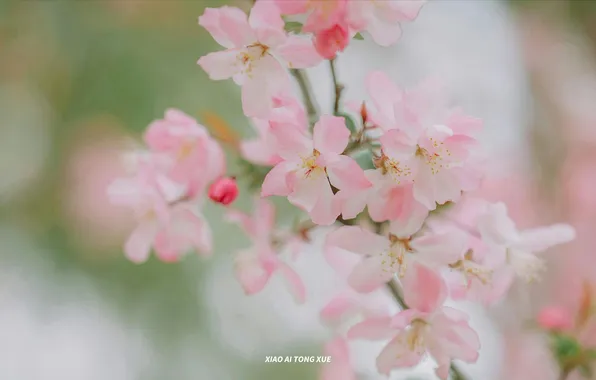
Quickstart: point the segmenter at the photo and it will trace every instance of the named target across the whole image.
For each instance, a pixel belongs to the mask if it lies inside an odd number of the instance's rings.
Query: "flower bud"
[[[347,26],[340,24],[334,24],[329,28],[316,33],[314,40],[314,46],[318,53],[325,59],[333,59],[338,51],[343,51],[349,43],[350,38]]]
[[[552,330],[567,330],[573,328],[573,319],[570,313],[566,310],[560,307],[550,306],[542,309],[539,313],[537,317],[537,321],[540,326],[545,329]]]
[[[212,183],[209,188],[208,195],[210,199],[217,203],[220,203],[224,205],[229,205],[238,197],[239,191],[236,181],[234,177],[220,177]]]

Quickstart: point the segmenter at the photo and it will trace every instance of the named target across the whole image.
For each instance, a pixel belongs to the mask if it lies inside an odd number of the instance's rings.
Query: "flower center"
[[[177,155],[177,160],[180,161],[185,159],[189,157],[194,150],[196,146],[196,142],[191,140],[185,140],[181,145],[178,150]]]
[[[421,159],[425,164],[429,166],[432,174],[436,174],[444,168],[449,168],[449,163],[445,162],[446,157],[452,156],[450,150],[444,146],[444,142],[438,141],[433,138],[429,138],[430,147],[425,148],[418,145],[415,155]]]
[[[485,285],[491,283],[493,271],[485,268],[473,261],[473,251],[469,250],[465,255],[463,259],[456,262],[448,265],[452,269],[460,271],[464,276],[464,282],[467,288],[469,285],[470,277],[478,279],[481,283]]]
[[[404,333],[398,340],[399,344],[407,347],[410,352],[414,352],[419,355],[423,355],[426,350],[426,341],[425,337],[429,326],[427,322],[419,318],[413,320],[408,328]],[[403,355],[398,355],[398,358],[402,356]]]
[[[303,160],[302,165],[303,170],[304,168],[304,178],[308,178],[324,172],[324,168],[317,164],[317,160],[320,155],[320,152],[313,148],[313,153],[312,155],[302,159]]]
[[[507,262],[513,269],[518,276],[524,279],[528,282],[532,282],[539,279],[541,274],[546,270],[546,266],[543,260],[535,255],[524,251],[515,250],[508,248],[506,252],[506,258]]]
[[[241,72],[245,74],[251,76],[253,68],[253,63],[268,54],[269,47],[258,42],[247,46],[238,53],[236,59],[241,68]]]
[[[379,166],[383,174],[391,177],[397,184],[401,184],[401,181],[411,176],[412,172],[409,166],[401,163],[401,162],[390,158],[384,155],[380,159]]]
[[[390,233],[389,238],[391,243],[388,249],[381,253],[383,270],[386,272],[397,273],[399,277],[403,277],[407,270],[408,265],[407,258],[407,253],[414,253],[409,244],[410,240],[409,238],[401,239]]]

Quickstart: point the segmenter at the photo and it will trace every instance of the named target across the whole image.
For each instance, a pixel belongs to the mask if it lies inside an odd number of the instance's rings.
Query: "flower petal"
[[[415,263],[406,273],[402,281],[405,297],[405,302],[411,309],[415,309],[424,312],[432,312],[442,305],[446,298],[447,294],[446,286],[440,276],[436,272],[425,266]]]
[[[347,335],[348,339],[384,340],[391,336],[394,331],[390,326],[391,317],[375,317],[373,318],[369,318],[353,326],[348,330]]]
[[[348,284],[355,290],[361,293],[368,293],[373,291],[382,286],[393,277],[393,273],[385,268],[389,265],[384,263],[384,258],[380,255],[375,255],[364,259],[358,264],[354,268],[348,277]]]
[[[306,295],[306,290],[304,285],[301,279],[295,271],[291,267],[284,263],[280,263],[279,268],[281,274],[285,279],[289,290],[291,294],[294,298],[297,303],[304,303]]]
[[[301,69],[313,67],[319,64],[323,59],[316,50],[311,39],[295,35],[290,35],[284,43],[275,49],[278,56],[287,62],[289,68]]]
[[[284,196],[288,196],[292,191],[288,185],[287,178],[289,173],[296,169],[296,164],[292,162],[283,161],[272,168],[266,176],[262,185],[261,196],[265,197],[273,195]]]
[[[313,131],[313,140],[314,148],[318,150],[321,154],[328,155],[340,155],[345,149],[349,141],[350,133],[349,129],[346,126],[344,117],[339,117],[327,115],[323,115],[315,125]]]
[[[338,248],[351,252],[363,255],[372,255],[380,253],[387,249],[389,245],[389,242],[387,238],[366,230],[358,226],[343,226],[328,234],[325,243],[325,248],[326,250]]]
[[[158,230],[157,224],[153,221],[145,221],[138,225],[129,236],[126,242],[125,241],[124,251],[128,259],[135,263],[143,263],[148,259],[152,245]]]
[[[199,17],[199,24],[207,30],[219,44],[227,48],[240,47],[247,45],[257,40],[248,22],[246,13],[235,7],[223,6],[219,8],[206,8],[202,16]]]
[[[210,53],[200,58],[197,62],[200,67],[208,74],[211,80],[220,80],[229,79],[240,71],[240,67],[238,64],[238,55],[241,49],[231,49],[227,50]]]

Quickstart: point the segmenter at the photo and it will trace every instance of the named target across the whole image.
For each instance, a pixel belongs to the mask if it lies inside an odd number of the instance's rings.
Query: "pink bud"
[[[215,202],[220,203],[224,205],[229,205],[238,197],[239,191],[236,181],[234,177],[220,177],[212,183],[210,187],[208,192],[209,198]]]
[[[542,309],[539,313],[537,317],[537,321],[539,325],[543,328],[551,330],[567,330],[573,328],[573,319],[570,313],[562,307],[550,306]]]
[[[350,38],[348,29],[345,25],[335,24],[329,28],[316,33],[314,40],[314,46],[319,54],[326,59],[333,59],[338,51],[343,51],[349,43]]]

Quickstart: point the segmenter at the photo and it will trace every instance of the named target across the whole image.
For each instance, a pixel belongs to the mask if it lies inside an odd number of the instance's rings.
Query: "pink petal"
[[[398,13],[397,18],[399,20],[408,21],[412,21],[417,18],[420,11],[422,7],[428,0],[398,0],[390,4],[392,11]]]
[[[350,361],[349,348],[346,340],[340,336],[325,344],[324,355],[329,356],[332,358],[330,363],[325,363],[322,367],[319,380],[356,380],[356,375],[353,368],[351,366]]]
[[[367,90],[370,95],[377,110],[383,114],[385,118],[393,119],[393,105],[402,98],[402,92],[396,87],[391,79],[384,72],[378,71],[374,71],[369,74],[366,79],[366,84]]]
[[[260,76],[254,76],[252,77],[247,77],[242,87],[241,96],[243,111],[246,116],[251,117],[255,117],[266,118],[271,109],[271,93],[268,91],[267,84],[264,77]]]
[[[407,309],[400,312],[395,316],[391,320],[390,324],[391,328],[399,330],[405,330],[409,326],[413,319],[419,318],[423,318],[426,316],[419,311],[414,309]]]
[[[388,375],[393,368],[412,367],[419,363],[422,357],[416,353],[411,351],[402,343],[399,341],[404,341],[403,337],[396,337],[386,345],[377,358],[376,363],[378,371],[382,374]]]
[[[349,142],[350,132],[345,123],[345,119],[342,117],[323,115],[315,125],[313,132],[313,138],[314,148],[324,155],[338,155],[342,153]]]
[[[254,252],[250,250],[246,250],[238,253],[234,263],[235,275],[247,295],[251,295],[260,292],[265,287],[271,276],[272,272],[265,269],[262,264],[260,257]]]
[[[376,317],[372,318],[369,318],[353,326],[348,330],[347,335],[348,339],[382,340],[386,339],[394,333],[394,330],[390,327],[391,317]]]
[[[428,233],[412,240],[410,246],[416,251],[423,255],[425,259],[432,260],[433,264],[446,265],[454,263],[463,258],[469,247],[468,243],[469,238],[466,233],[459,231],[451,231],[447,233]]]
[[[343,226],[331,232],[327,236],[325,243],[325,249],[328,250],[338,248],[351,252],[366,255],[372,255],[380,253],[387,249],[389,245],[388,239],[357,226]]]
[[[296,169],[296,165],[291,162],[283,161],[272,168],[266,176],[262,185],[261,196],[265,197],[273,195],[283,196],[287,196],[292,192],[288,185],[287,180],[288,173]]]
[[[397,22],[389,22],[385,21],[382,17],[378,17],[373,20],[369,22],[367,30],[375,42],[381,46],[387,47],[393,44],[398,41],[401,36],[402,32],[400,24]]]
[[[285,278],[288,288],[288,289],[298,304],[299,303],[305,303],[306,291],[304,284],[298,275],[291,267],[284,263],[280,263],[279,268],[281,275]]]
[[[347,156],[341,155],[333,158],[332,161],[327,162],[327,173],[330,181],[337,189],[344,190],[352,194],[360,192],[371,187],[372,183],[365,177],[364,172],[355,160]]]
[[[478,217],[478,228],[484,239],[488,238],[492,242],[498,244],[506,244],[509,242],[517,240],[518,234],[515,224],[509,217],[507,213],[507,208],[504,203],[499,203],[488,205],[486,213]]]
[[[314,67],[320,63],[323,59],[316,50],[311,39],[295,35],[290,35],[284,43],[275,50],[279,57],[286,61],[288,64],[289,68],[295,68],[297,69]]]
[[[249,18],[249,25],[255,30],[259,42],[267,46],[272,47],[284,42],[286,38],[286,34],[284,28],[284,22],[280,15],[278,7],[271,1],[257,1],[252,7]]]
[[[407,163],[413,157],[416,152],[416,144],[411,141],[406,134],[404,134],[401,130],[393,129],[384,133],[379,140],[381,142],[383,153],[393,159]]]
[[[414,198],[431,210],[436,209],[437,204],[443,204],[449,201],[457,201],[461,196],[462,187],[459,183],[456,175],[449,170],[441,170],[434,174],[426,164],[420,162],[420,170],[418,170],[414,187]]]
[[[286,159],[290,159],[298,157],[309,157],[312,153],[312,147],[313,147],[311,139],[305,134],[305,131],[286,125],[280,124],[270,126],[270,132],[276,145],[278,150],[277,153],[282,157]]]
[[[387,282],[395,275],[386,268],[390,265],[384,262],[385,259],[380,255],[375,255],[364,259],[357,265],[353,269],[348,278],[348,283],[355,291],[362,293],[368,293],[373,291],[384,285]]]
[[[565,224],[556,224],[551,226],[522,231],[519,236],[519,242],[515,244],[516,248],[533,252],[540,252],[554,246],[572,241],[576,237],[575,229],[569,225]]]
[[[157,233],[157,224],[151,221],[147,221],[145,222],[141,222],[132,232],[125,243],[124,250],[127,258],[135,263],[143,263],[148,259],[153,242]]]
[[[282,14],[292,15],[306,12],[308,8],[307,9],[308,4],[308,0],[275,0],[275,2]]]
[[[390,226],[390,231],[399,238],[408,238],[418,232],[422,226],[428,215],[428,209],[413,198],[411,186],[406,187],[402,187],[400,193],[394,191],[386,207],[395,207],[400,214],[396,215],[389,210],[387,212],[387,216],[391,219]],[[400,201],[398,209],[395,205]],[[395,199],[401,196],[401,199]]]
[[[321,176],[319,180],[319,184],[317,192],[319,196],[315,204],[309,213],[311,219],[315,224],[322,225],[330,225],[334,223],[341,212],[341,205],[338,198],[334,195],[330,185],[326,177]]]
[[[355,301],[350,294],[341,294],[330,300],[321,310],[320,315],[321,319],[328,321],[339,321],[346,315],[354,311],[357,306]]]
[[[206,8],[203,15],[199,17],[199,25],[203,26],[213,37],[219,44],[227,48],[240,47],[247,45],[256,40],[254,33],[248,23],[246,14],[241,10],[235,7],[223,6],[219,8]]]
[[[418,310],[422,312],[432,312],[442,305],[446,298],[447,294],[446,286],[438,273],[423,265],[419,264],[414,264],[407,272],[402,280],[402,284],[404,289],[405,299],[406,304],[412,309]]]
[[[239,49],[231,49],[227,50],[210,53],[200,58],[197,63],[209,76],[210,80],[220,80],[229,79],[241,70],[238,65],[238,55],[240,51]]]

